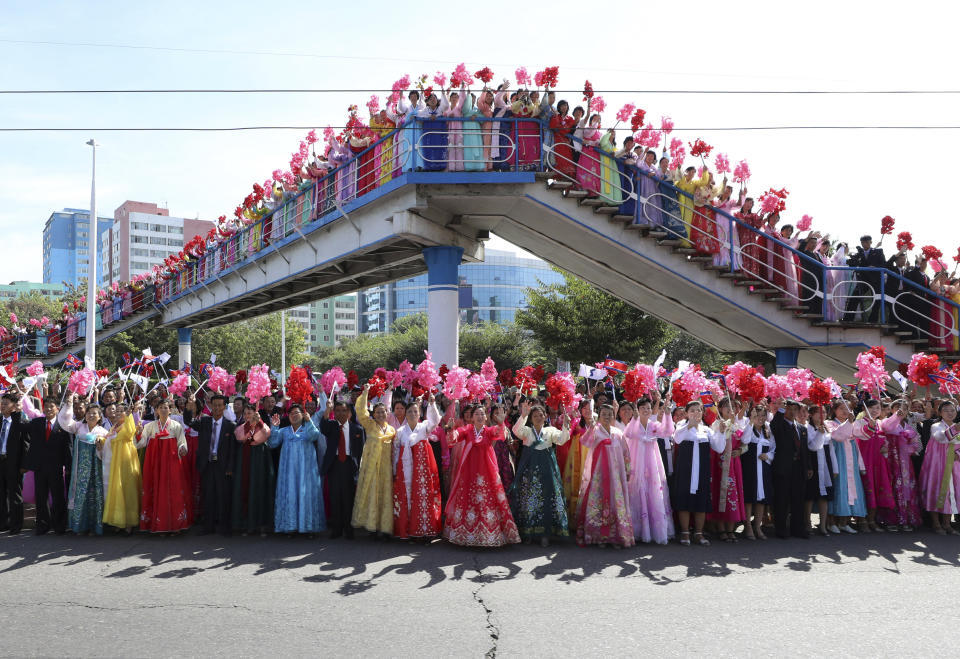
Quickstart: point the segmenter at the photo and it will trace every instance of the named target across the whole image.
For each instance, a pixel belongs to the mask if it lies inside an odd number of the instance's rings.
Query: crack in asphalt
[[[498,645],[500,634],[500,629],[494,620],[494,613],[481,595],[481,591],[487,583],[486,578],[482,571],[479,560],[479,556],[473,555],[474,568],[478,575],[479,586],[472,593],[473,598],[484,610],[486,622],[486,629],[491,640],[492,644],[490,648],[485,654],[486,659],[495,659],[497,655]]]

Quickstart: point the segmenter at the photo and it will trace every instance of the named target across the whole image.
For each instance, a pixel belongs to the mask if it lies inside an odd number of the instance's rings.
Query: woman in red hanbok
[[[400,446],[396,467],[396,474],[393,485],[394,517],[393,535],[398,538],[425,537],[439,536],[441,529],[441,495],[439,474],[430,439],[441,418],[432,393],[427,403],[427,420],[420,421],[420,398],[406,405],[404,422],[397,429],[395,443]]]
[[[711,429],[714,434],[724,437],[724,449],[721,453],[711,452],[711,498],[714,503],[713,511],[707,513],[707,520],[718,522],[720,529],[719,539],[730,542],[737,542],[735,531],[740,522],[747,522],[742,462],[741,455],[747,452],[749,445],[741,441],[748,422],[743,416],[743,408],[735,418],[729,398],[723,398],[718,405],[719,417],[712,425]]]
[[[630,453],[622,432],[614,425],[615,416],[612,406],[604,405],[600,408],[599,423],[595,422],[592,414],[587,414],[586,421],[588,429],[579,442],[588,449],[584,464],[577,511],[577,541],[579,545],[596,544],[603,546],[608,543],[616,547],[629,547],[635,544],[629,501],[628,481]]]
[[[569,105],[567,101],[563,100],[557,104],[557,113],[550,119],[549,128],[553,131],[554,141],[554,170],[565,179],[572,182],[576,182],[576,164],[573,158],[573,153],[570,136],[577,127],[577,122],[569,114]]]
[[[514,130],[515,140],[518,146],[518,159],[519,169],[524,170],[532,169],[540,163],[541,140],[540,135],[540,122],[535,119],[539,114],[540,110],[537,93],[530,94],[527,89],[521,89],[511,107],[513,117],[521,119],[530,119],[526,121],[516,121]]]
[[[718,254],[720,250],[715,211],[712,203],[716,191],[713,184],[713,177],[711,172],[706,172],[706,182],[695,189],[694,196],[694,207],[690,237],[694,247],[699,254]]]
[[[461,428],[453,438],[453,443],[464,446],[445,510],[445,526],[442,536],[452,543],[465,546],[496,547],[521,541],[499,476],[497,460],[491,442],[505,440],[503,425],[484,427],[487,412],[481,405],[473,410],[472,423]],[[495,405],[490,414],[502,413],[500,406]]]
[[[357,164],[356,198],[371,191],[378,185],[379,175],[376,149],[368,149],[376,139],[376,135],[371,133],[365,128],[351,131],[348,143],[350,151],[356,156],[362,153]]]
[[[187,455],[187,443],[182,425],[170,417],[170,402],[162,399],[156,406],[157,420],[146,425],[137,444],[137,449],[146,448],[143,470],[143,490],[140,529],[152,532],[176,532],[188,528],[192,522],[192,501],[182,459]]]

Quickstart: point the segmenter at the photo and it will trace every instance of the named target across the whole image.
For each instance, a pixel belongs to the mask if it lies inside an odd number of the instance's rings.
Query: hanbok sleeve
[[[726,445],[726,433],[722,428],[720,432],[714,432],[708,429],[709,436],[709,440],[712,450],[718,453],[722,453],[725,449]]]
[[[835,478],[838,474],[837,470],[839,464],[838,459],[837,446],[838,442],[834,441],[829,441],[829,449],[832,457],[831,463],[833,467],[833,475]]]
[[[271,448],[275,448],[282,445],[286,435],[290,427],[280,428],[270,425],[270,434],[267,441],[267,445]]]
[[[178,450],[187,450],[187,441],[185,436],[184,427],[181,423],[175,423],[172,428],[177,441]]]
[[[317,427],[308,416],[302,426],[307,442],[316,442],[320,434],[319,430]]]
[[[152,421],[145,426],[141,434],[140,438],[135,445],[137,449],[142,449],[146,447],[156,432],[157,426],[156,422]]]
[[[429,434],[441,423],[441,416],[435,401],[432,403],[428,404],[426,416],[427,428],[426,432]]]
[[[764,451],[768,456],[771,464],[775,456],[776,448],[776,442],[772,441],[770,446],[768,450]]]
[[[28,419],[32,420],[43,416],[43,413],[35,407],[30,396],[24,395],[21,399],[21,405],[24,416]]]
[[[78,424],[73,417],[73,411],[72,400],[71,403],[60,407],[58,414],[58,421],[62,429],[71,434],[76,434]]]
[[[900,434],[900,416],[893,414],[880,422],[880,427],[884,434],[891,435],[896,435]]]
[[[599,443],[599,439],[596,436],[595,430],[596,426],[594,425],[589,427],[583,435],[581,435],[580,440],[581,445],[588,448],[594,448]]]
[[[363,427],[366,432],[375,436],[378,434],[378,430],[367,409],[367,393],[365,390],[358,398],[355,405],[355,409],[358,421]]]

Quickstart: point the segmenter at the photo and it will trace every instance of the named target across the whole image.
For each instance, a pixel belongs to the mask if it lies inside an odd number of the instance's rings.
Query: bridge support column
[[[795,348],[775,348],[776,372],[779,375],[783,375],[789,370],[797,367],[799,350]]]
[[[442,246],[425,248],[422,253],[428,269],[428,346],[435,364],[458,365],[459,353],[459,290],[458,270],[464,251],[461,247]]]
[[[181,368],[184,362],[192,362],[191,354],[192,338],[192,328],[188,327],[183,328],[178,328],[178,340],[179,364],[175,365],[177,369]]]

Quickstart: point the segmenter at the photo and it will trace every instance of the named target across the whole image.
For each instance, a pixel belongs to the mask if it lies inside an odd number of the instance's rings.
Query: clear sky
[[[473,70],[486,66],[511,79],[518,65],[533,71],[557,64],[561,89],[577,91],[588,77],[596,90],[649,90],[623,94],[606,93],[609,119],[625,101],[644,107],[650,117],[671,116],[678,128],[804,125],[960,125],[957,95],[797,96],[654,94],[650,90],[960,90],[955,68],[955,17],[950,4],[854,2],[517,3],[387,3],[356,0],[336,3],[164,2],[51,2],[5,3],[0,30],[0,85],[1,89],[164,88],[315,88],[386,89],[403,74],[449,72],[462,60]],[[89,206],[90,136],[104,144],[98,155],[99,214],[108,215],[126,199],[165,203],[174,215],[212,219],[230,212],[256,182],[287,163],[304,131],[266,131],[235,133],[84,132],[0,133],[0,227],[6,239],[0,281],[42,278],[42,225],[54,209]],[[960,241],[954,207],[938,188],[954,179],[950,159],[960,152],[959,130],[710,131],[675,133],[687,140],[701,137],[734,160],[747,159],[753,172],[752,192],[781,186],[791,190],[785,221],[812,214],[815,227],[853,241],[864,231],[878,235],[881,216],[896,217],[898,230],[912,230],[917,246],[933,241],[950,257]],[[351,102],[364,107],[368,94],[0,95],[0,127],[96,127],[290,125],[342,125]],[[17,43],[13,40],[146,46],[151,49]],[[560,94],[578,103],[579,93]]]

